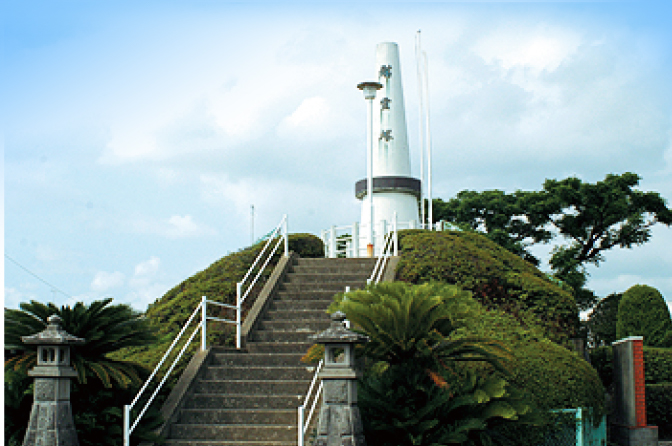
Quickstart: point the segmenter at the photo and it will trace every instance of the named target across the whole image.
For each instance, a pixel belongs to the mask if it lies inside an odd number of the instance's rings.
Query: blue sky
[[[609,173],[632,171],[642,175],[641,189],[656,191],[672,203],[672,38],[670,6],[655,2],[633,3],[446,3],[367,2],[363,3],[7,1],[3,7],[2,93],[4,148],[4,249],[7,256],[53,286],[48,286],[5,257],[4,270],[5,306],[12,307],[31,299],[61,304],[110,296],[143,309],[169,289],[227,253],[245,247],[250,241],[249,205],[256,206],[255,235],[266,233],[287,213],[291,232],[317,233],[333,224],[348,224],[359,219],[359,203],[354,196],[354,182],[365,175],[365,105],[355,84],[375,76],[375,44],[382,41],[399,42],[413,167],[418,176],[417,93],[414,58],[414,33],[420,28],[429,58],[435,195],[447,199],[462,189],[538,190],[545,179],[574,175],[594,183]],[[656,227],[651,242],[640,248],[609,252],[600,268],[590,268],[590,286],[603,296],[642,282],[656,287],[672,302],[672,228]]]

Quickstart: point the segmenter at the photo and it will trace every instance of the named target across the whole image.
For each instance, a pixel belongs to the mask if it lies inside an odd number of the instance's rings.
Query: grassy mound
[[[148,307],[145,315],[157,328],[162,337],[158,343],[150,346],[132,348],[121,350],[115,354],[128,360],[136,362],[150,369],[154,368],[200,302],[202,296],[218,302],[235,305],[236,301],[236,285],[244,276],[264,246],[265,242],[261,242],[252,246],[230,254],[216,261],[204,270],[197,273],[174,287]],[[324,254],[322,241],[318,237],[308,234],[289,234],[289,250],[295,252],[301,257],[322,257]],[[234,345],[235,325],[217,322],[208,323],[208,345]],[[244,304],[243,319],[283,252],[282,244],[265,270]],[[235,312],[231,310],[208,309],[208,315],[235,320]],[[186,362],[182,363],[173,373],[173,377],[179,376]],[[193,342],[187,353],[192,352],[199,346]]]
[[[578,310],[570,289],[554,282],[534,266],[481,235],[473,232],[434,232],[418,230],[406,230],[399,233],[400,254],[401,259],[396,272],[397,280],[418,284],[433,281],[455,284],[472,292],[475,298],[488,308],[496,308],[514,316],[521,322],[527,320],[530,312],[541,322],[547,337],[559,343],[573,336],[578,325]]]

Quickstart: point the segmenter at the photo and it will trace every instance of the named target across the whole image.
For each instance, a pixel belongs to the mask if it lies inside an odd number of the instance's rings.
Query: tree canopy
[[[637,189],[641,177],[634,173],[627,172],[622,174],[608,174],[603,180],[593,183],[585,182],[573,176],[563,180],[547,179],[541,191],[519,191],[508,193],[499,190],[475,191],[463,191],[448,201],[434,200],[435,219],[448,221],[459,226],[484,233],[487,237],[514,253],[535,264],[540,262],[530,251],[529,247],[537,243],[548,243],[559,237],[563,240],[554,247],[549,263],[555,275],[573,288],[577,302],[583,308],[589,308],[597,298],[585,288],[587,273],[585,268],[587,264],[599,265],[604,259],[605,252],[616,247],[629,248],[646,243],[651,238],[651,227],[658,223],[672,226],[672,209],[668,208],[665,199],[656,192],[645,192]]]
[[[643,336],[645,345],[656,347],[672,347],[672,320],[669,309],[661,293],[655,288],[645,285],[634,285],[625,292],[619,303],[616,330],[617,339],[621,339],[630,336]]]

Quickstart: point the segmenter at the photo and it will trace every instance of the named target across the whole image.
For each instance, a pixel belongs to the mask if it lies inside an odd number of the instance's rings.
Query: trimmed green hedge
[[[654,425],[659,427],[659,439],[672,439],[672,382],[665,384],[646,384],[647,425]]]
[[[526,314],[529,310],[541,321],[548,337],[555,341],[562,342],[573,336],[578,325],[578,309],[570,290],[553,282],[534,266],[478,233],[453,231],[435,232],[419,230],[399,231],[400,260],[396,273],[397,280],[418,284],[434,280],[457,285],[472,292],[477,300],[489,308],[497,308],[515,316],[521,321],[527,318]]]
[[[520,389],[534,404],[534,410],[548,425],[532,426],[521,424],[507,426],[505,430],[508,438],[516,438],[516,445],[540,445],[554,424],[547,410],[583,407],[591,407],[594,415],[598,417],[605,413],[604,400],[604,388],[596,371],[584,360],[575,353],[555,343],[544,337],[544,328],[530,314],[522,323],[513,316],[497,309],[487,310],[478,304],[476,309],[473,304],[456,307],[471,309],[472,313],[464,312],[461,322],[465,325],[455,333],[455,337],[465,337],[476,336],[498,340],[511,351],[511,356],[507,364],[512,376],[507,378],[513,388]]]
[[[661,293],[655,288],[645,285],[634,285],[625,292],[619,303],[616,330],[618,339],[633,336],[644,336],[644,345],[656,347],[672,347],[672,320],[669,309]]]
[[[645,382],[648,384],[672,383],[672,349],[667,349],[644,346],[644,360]],[[597,371],[605,387],[609,387],[613,381],[613,364],[612,366],[613,354],[612,347],[600,347],[590,351],[590,356],[592,365]]]
[[[598,414],[604,412],[604,389],[597,371],[577,354],[543,337],[543,329],[532,320],[528,320],[522,325],[514,317],[499,310],[483,310],[480,314],[474,315],[465,322],[467,326],[457,331],[456,335],[460,337],[478,336],[498,340],[510,350],[512,355],[509,365],[512,376],[510,382],[517,387],[525,390],[541,409],[558,409],[584,407],[592,407]]]
[[[177,334],[200,302],[202,296],[206,296],[209,300],[235,305],[236,299],[236,285],[245,275],[266,242],[262,241],[252,246],[230,254],[216,261],[204,270],[195,274],[173,288],[149,306],[145,314],[159,329],[162,336],[161,341],[151,346],[123,350],[116,353],[127,360],[131,360],[153,369]],[[290,234],[288,239],[289,249],[304,258],[324,257],[323,242],[317,237],[310,234]],[[234,345],[235,328],[232,324],[212,323],[208,331],[208,342],[223,345]],[[283,247],[281,242],[274,257],[266,268],[244,305],[244,313],[251,307],[257,294],[274,268],[283,252]],[[212,313],[208,309],[209,315],[230,319],[235,318],[231,310],[215,308]],[[179,377],[179,367],[172,373]],[[195,343],[189,348],[193,350],[197,348]],[[274,248],[274,240],[269,249]]]

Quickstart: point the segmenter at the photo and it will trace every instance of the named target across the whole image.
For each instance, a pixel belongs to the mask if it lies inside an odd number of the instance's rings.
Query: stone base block
[[[622,446],[658,446],[658,427],[656,426],[636,427],[624,426],[613,424],[610,427],[610,438],[612,443]]]

